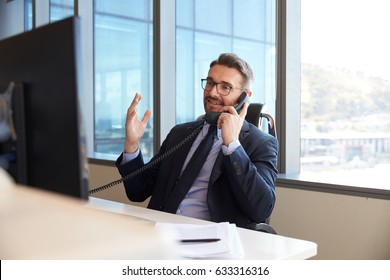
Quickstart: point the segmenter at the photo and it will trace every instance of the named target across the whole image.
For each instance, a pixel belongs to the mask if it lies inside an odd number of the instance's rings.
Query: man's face
[[[207,79],[211,80],[216,83],[224,83],[232,87],[229,94],[225,96],[219,94],[215,85],[210,91],[204,90],[204,107],[206,113],[213,112],[221,112],[223,106],[232,106],[236,105],[237,101],[243,90],[238,89],[243,87],[243,78],[238,70],[221,65],[215,64],[209,71]]]

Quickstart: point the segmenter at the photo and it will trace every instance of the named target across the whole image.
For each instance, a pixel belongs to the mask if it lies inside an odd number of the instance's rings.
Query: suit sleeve
[[[118,170],[122,177],[130,176],[131,177],[123,181],[126,193],[126,194],[130,201],[142,202],[152,195],[156,177],[158,172],[159,164],[154,165],[149,167],[142,172],[138,172],[145,166],[143,158],[142,151],[140,151],[139,155],[134,159],[124,164],[121,164],[122,160],[123,154],[120,155],[116,161],[116,166]],[[164,143],[160,149],[159,153],[152,158],[150,163],[162,153],[164,152]]]
[[[143,171],[138,173],[127,180],[124,181],[124,184],[127,197],[132,201],[141,202],[150,197],[154,192],[158,180],[163,176],[164,180],[168,178],[168,174],[164,174],[159,177],[160,168],[163,164],[165,168],[170,170],[173,163],[171,159],[163,160],[164,164],[160,161],[150,166],[149,164],[154,161],[173,147],[177,146],[187,135],[187,127],[190,134],[194,130],[194,126],[191,124],[186,126],[182,125],[175,126],[170,132],[167,137],[163,142],[158,152],[150,161],[146,166],[143,159],[142,150],[136,158],[124,164],[121,164],[123,155],[122,153],[116,161],[116,165],[122,177],[132,174],[138,170],[141,171],[140,168],[144,169]],[[165,181],[160,181],[160,185],[164,185]],[[199,126],[200,122],[195,123]]]
[[[242,212],[253,222],[261,222],[267,219],[271,214],[276,200],[275,189],[275,184],[277,176],[277,164],[278,142],[276,138],[267,134],[261,132],[260,134],[254,133],[254,136],[247,137],[234,153],[225,157],[225,164],[229,178],[231,190]]]

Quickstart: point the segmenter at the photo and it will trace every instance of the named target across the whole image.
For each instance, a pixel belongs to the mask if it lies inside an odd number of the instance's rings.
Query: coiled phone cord
[[[203,124],[195,130],[180,142],[176,145],[160,156],[142,167],[131,173],[117,180],[96,188],[89,190],[89,194],[92,194],[112,187],[120,184],[126,181],[139,174],[152,167],[166,158],[183,146],[185,144],[199,133],[204,126],[206,124]]]

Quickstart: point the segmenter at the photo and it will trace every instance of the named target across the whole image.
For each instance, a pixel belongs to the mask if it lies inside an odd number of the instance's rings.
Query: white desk
[[[29,187],[2,184],[0,186],[0,259],[118,259],[176,259],[177,256],[172,255],[170,244],[154,228],[154,222],[205,224],[209,222],[115,202],[91,197],[88,203],[82,201]],[[312,242],[238,228],[238,232],[244,249],[244,259],[306,259],[316,255],[318,246]]]
[[[268,260],[283,259],[307,259],[317,254],[317,244],[309,241],[302,240],[250,230],[238,228],[239,235],[244,249],[244,259],[255,260],[259,260],[264,259]],[[132,223],[134,217],[140,218],[139,223],[144,224],[156,222],[177,223],[206,224],[211,222],[181,216],[122,203],[91,197],[88,204],[92,208],[129,216]]]
[[[172,257],[169,252],[169,246],[152,227],[123,216],[87,208],[87,202],[60,195],[39,190],[29,187],[9,185],[5,186],[0,179],[0,259],[5,260],[85,260],[113,259],[117,260],[134,259],[168,259]]]

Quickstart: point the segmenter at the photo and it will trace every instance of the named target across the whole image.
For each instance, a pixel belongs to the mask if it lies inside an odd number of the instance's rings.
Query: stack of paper
[[[238,259],[243,257],[243,251],[237,230],[236,225],[225,222],[226,223],[218,223],[201,225],[189,224],[159,223],[156,224],[156,228],[162,231],[170,237],[174,242],[177,253],[183,257],[190,258],[199,258],[218,259],[233,258]]]

